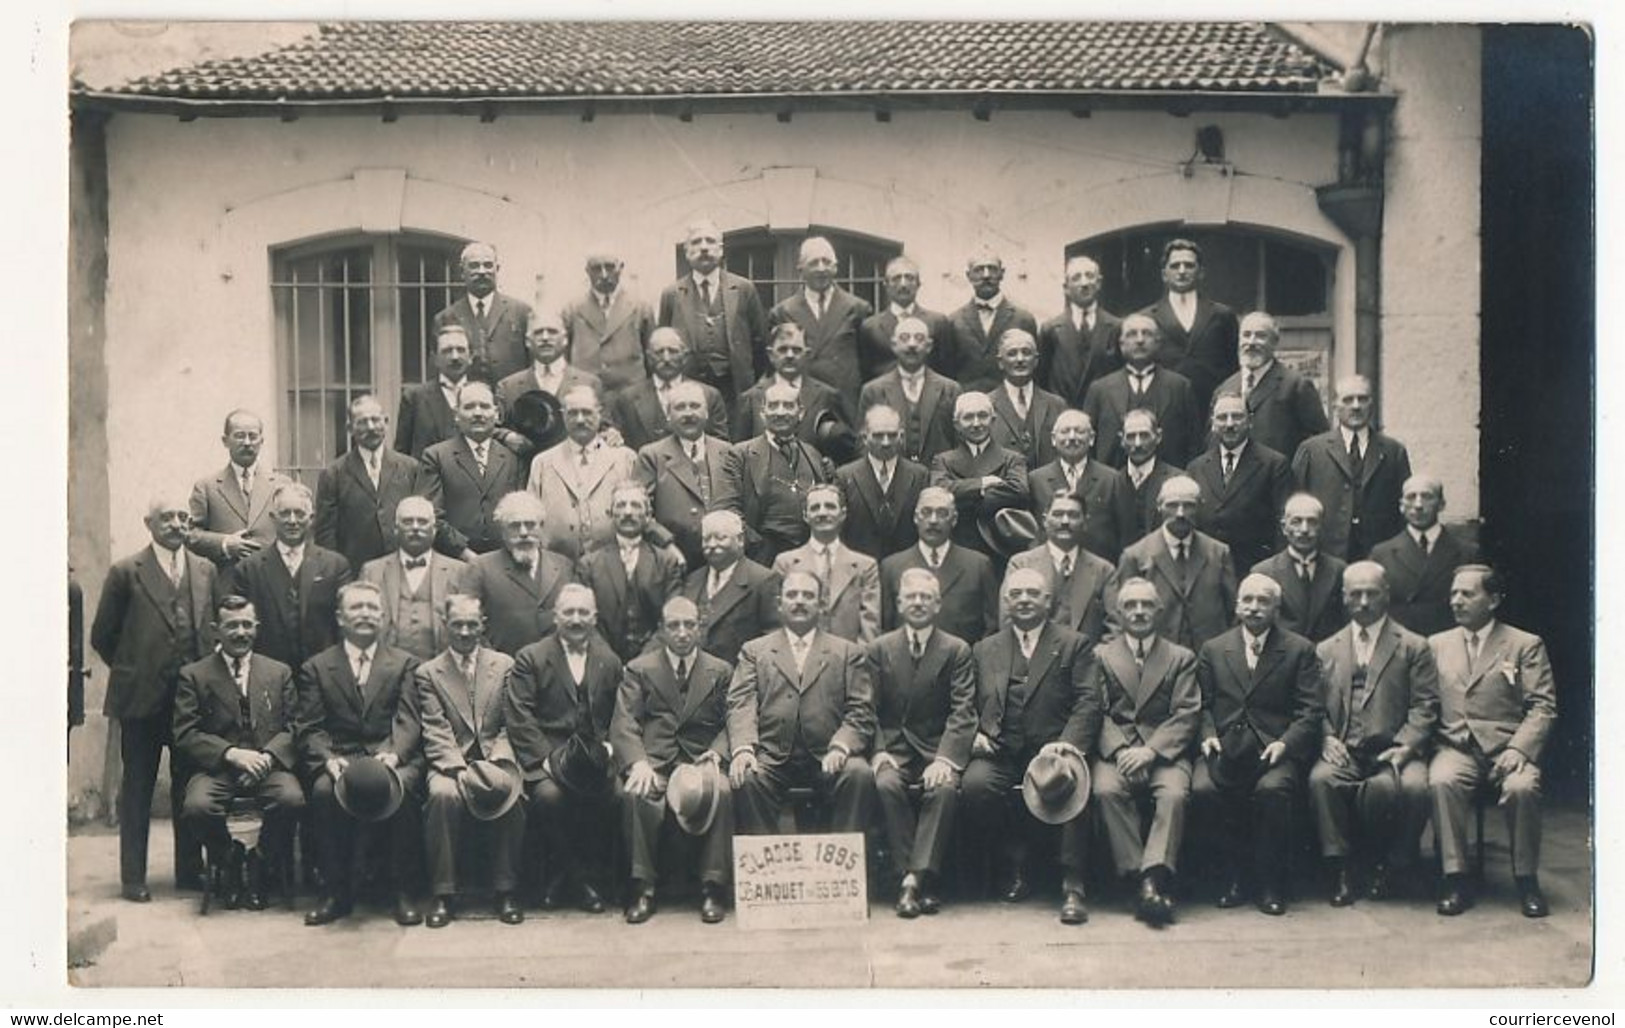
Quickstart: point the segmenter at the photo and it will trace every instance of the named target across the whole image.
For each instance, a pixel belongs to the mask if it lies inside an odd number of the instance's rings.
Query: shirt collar
[[[629,539],[618,534],[615,537],[617,545],[622,551],[631,550],[635,550],[640,546],[643,541],[641,537],[633,538]]]
[[[907,308],[903,308],[893,302],[889,304],[889,311],[897,318],[911,317],[916,316],[918,310],[918,306],[917,302]]]
[[[1256,369],[1249,369],[1243,367],[1240,372],[1244,376],[1251,370],[1252,381],[1255,386],[1276,364],[1276,359],[1272,357]]]
[[[569,448],[568,452],[573,460],[579,463],[582,457],[586,456],[590,462],[591,456],[591,452],[594,444],[590,442],[584,445],[576,443],[574,440],[567,440],[566,444]]]
[[[920,648],[927,646],[934,632],[934,626],[928,625],[922,629],[918,629],[904,625],[911,647],[917,642]]]
[[[770,385],[775,384],[781,384],[789,386],[799,391],[804,380],[804,376],[799,376],[794,380],[784,377],[780,372],[776,371],[773,374],[773,379]]]
[[[483,441],[478,441],[469,436],[463,435],[464,440],[471,452],[478,453],[483,446],[488,450],[491,441],[489,437]]]
[[[967,440],[964,444],[969,452],[974,456],[980,456],[983,451],[985,451],[992,441],[988,440],[980,443],[972,443]]]
[[[1287,549],[1287,553],[1290,559],[1295,563],[1313,563],[1317,561],[1319,557],[1319,553],[1318,549],[1306,556],[1301,554],[1296,550],[1289,546]]]
[[[1098,301],[1089,305],[1088,307],[1080,307],[1068,299],[1069,316],[1074,323],[1080,318],[1085,318],[1092,315],[1098,317],[1099,306]]]
[[[568,368],[568,361],[560,356],[550,363],[545,364],[540,361],[533,360],[532,364],[534,373],[538,380],[556,375],[561,377]]]
[[[1244,625],[1238,626],[1240,627],[1244,641],[1250,650],[1256,645],[1261,645],[1267,642],[1270,630],[1266,630],[1264,634],[1256,636]]]
[[[1376,622],[1367,628],[1370,644],[1374,645],[1389,620],[1386,614]],[[1360,626],[1351,622],[1354,640],[1358,644]]]
[[[826,310],[834,295],[835,286],[833,284],[821,295],[809,288],[804,287],[802,291],[805,300],[810,308],[817,309],[820,299]]]
[[[232,465],[234,477],[240,482],[245,474],[251,474],[257,479],[259,476],[257,460],[256,462],[246,467],[240,466],[233,463]]]
[[[454,392],[459,389],[468,381],[466,374],[463,379],[455,381],[448,378],[443,373],[437,376],[440,389]]]
[[[689,654],[687,658],[681,658],[668,647],[663,647],[664,652],[669,665],[675,673],[680,660],[686,660],[691,664],[696,660],[697,652]]]
[[[1487,623],[1476,632],[1480,646],[1484,644],[1497,625],[1497,621],[1492,617]],[[1470,634],[1467,629],[1462,628],[1464,636]]]
[[[302,560],[307,544],[302,543],[297,547],[290,548],[279,540],[276,543],[276,547],[279,553],[286,562],[297,556]]]
[[[1142,478],[1154,472],[1157,458],[1154,454],[1153,456],[1142,464],[1137,464],[1126,459],[1126,468],[1131,470],[1131,474],[1135,471],[1140,472]]]
[[[708,274],[702,274],[696,271],[691,272],[693,282],[697,288],[702,282],[709,282],[712,288],[711,291],[714,298],[720,283],[721,267]]]
[[[1414,539],[1420,536],[1426,538],[1431,550],[1438,540],[1442,532],[1442,526],[1437,522],[1425,531],[1419,531],[1412,527],[1407,525],[1407,530]]]
[[[1143,369],[1138,370],[1127,364],[1124,365],[1124,370],[1127,375],[1131,377],[1139,377],[1144,379],[1148,379],[1154,376],[1159,367],[1157,363],[1153,362]]]
[[[1244,440],[1233,448],[1227,447],[1220,443],[1221,454],[1229,453],[1233,453],[1238,461],[1250,442],[1250,438]]]
[[[792,645],[804,645],[810,648],[811,644],[815,641],[819,629],[815,626],[804,635],[799,636],[786,626],[785,631]]]
[[[356,663],[360,655],[365,653],[369,663],[373,662],[378,646],[376,641],[364,649],[357,647],[347,639],[342,641],[347,659],[352,666]]]
[[[902,381],[910,383],[923,380],[928,369],[927,365],[923,365],[917,370],[911,373],[898,364],[897,371]]]
[[[918,548],[922,557],[929,562],[933,548],[932,546],[923,540],[918,541]],[[945,561],[952,545],[951,540],[941,543],[936,549],[940,550],[941,559]]]
[[[731,576],[739,565],[737,560],[722,570],[718,570],[713,567],[709,569],[711,575],[720,583],[725,583]]]
[[[985,307],[990,307],[996,309],[1005,302],[1002,291],[986,301],[977,298],[973,301],[976,305],[979,311]]]
[[[1177,552],[1176,548],[1182,541],[1187,547],[1187,556],[1193,555],[1194,534],[1181,540],[1172,535],[1165,523],[1159,529],[1169,550],[1170,554]]]
[[[607,294],[601,293],[596,290],[591,290],[593,301],[601,307],[612,306],[620,291],[619,286],[614,292]]]
[[[664,388],[674,388],[682,384],[686,381],[686,377],[681,372],[667,382],[660,379],[656,376],[651,376],[654,387],[658,390]]]
[[[1089,456],[1085,453],[1084,457],[1075,463],[1069,462],[1063,457],[1057,457],[1064,476],[1075,471],[1076,477],[1082,478],[1087,469],[1089,460]]]
[[[1363,456],[1369,448],[1371,430],[1367,427],[1356,432],[1339,423],[1338,428],[1345,451],[1350,447],[1351,441],[1356,435],[1361,436],[1361,451]]]
[[[883,478],[888,468],[895,470],[897,458],[893,457],[888,461],[881,461],[871,455],[866,456],[875,473],[877,479]]]
[[[1029,395],[1034,383],[1030,381],[1024,385],[1019,386],[1007,380],[1002,383],[1008,396],[1014,401],[1019,398]]]
[[[151,542],[150,548],[154,556],[159,562],[161,566],[167,569],[178,561],[181,568],[185,568],[185,545],[181,546],[174,551],[167,550],[155,542]]]
[[[397,549],[397,555],[404,571],[406,561],[421,559],[426,562],[424,568],[428,568],[428,563],[431,559],[433,554],[432,550],[424,552],[420,557],[413,557],[402,549]]]

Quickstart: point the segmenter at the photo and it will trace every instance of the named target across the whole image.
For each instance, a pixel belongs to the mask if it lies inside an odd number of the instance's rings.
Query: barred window
[[[884,273],[886,263],[903,252],[902,245],[882,238],[821,226],[814,226],[803,232],[783,232],[759,227],[724,233],[726,270],[749,280],[755,285],[764,307],[769,308],[793,295],[802,285],[796,269],[797,256],[801,242],[811,236],[824,236],[834,246],[838,262],[837,283],[878,310],[885,304]],[[679,278],[689,273],[682,245],[678,244],[676,258],[677,274]]]

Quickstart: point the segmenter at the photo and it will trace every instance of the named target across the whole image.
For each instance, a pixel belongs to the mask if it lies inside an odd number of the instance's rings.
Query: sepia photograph
[[[109,989],[1584,989],[1596,962],[1594,36],[1580,23],[988,19],[978,20],[77,20],[67,43],[67,525],[66,952],[42,954],[88,1002]]]

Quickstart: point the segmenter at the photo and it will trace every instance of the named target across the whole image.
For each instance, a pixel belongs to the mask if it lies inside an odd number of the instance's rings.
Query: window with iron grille
[[[319,470],[347,449],[347,408],[352,399],[368,392],[376,395],[393,420],[403,386],[421,382],[433,374],[433,317],[461,293],[458,256],[465,241],[420,235],[347,236],[289,248],[273,254],[272,295],[277,334],[280,407],[278,467],[313,488]]]
[[[787,232],[758,228],[738,230],[724,234],[726,270],[749,280],[755,285],[764,307],[768,309],[792,295],[803,286],[796,268],[799,247],[803,240],[812,236],[824,236],[834,247],[838,260],[837,283],[878,310],[885,306],[884,273],[886,263],[903,252],[901,244],[873,236],[814,225],[804,232]],[[690,273],[680,243],[676,255],[677,274],[679,278]]]

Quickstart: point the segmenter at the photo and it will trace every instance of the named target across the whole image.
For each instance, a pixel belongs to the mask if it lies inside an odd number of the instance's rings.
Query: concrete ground
[[[628,927],[617,914],[530,913],[524,926],[508,927],[484,915],[437,930],[397,927],[384,910],[366,910],[337,925],[314,930],[280,907],[260,913],[219,910],[198,918],[196,894],[176,894],[168,881],[169,833],[161,822],[152,833],[153,903],[138,906],[117,898],[117,834],[100,831],[72,836],[68,849],[70,950],[77,938],[93,963],[68,970],[73,986],[349,987],[699,987],[892,988],[981,986],[1078,988],[1259,987],[1531,987],[1584,985],[1592,976],[1592,865],[1588,824],[1582,812],[1549,810],[1542,878],[1553,913],[1541,922],[1520,917],[1509,875],[1503,823],[1491,818],[1487,892],[1473,910],[1459,918],[1440,918],[1425,898],[1330,908],[1318,891],[1301,895],[1285,917],[1269,918],[1249,908],[1225,911],[1195,899],[1182,905],[1178,924],[1157,932],[1134,921],[1122,896],[1091,897],[1089,924],[1072,929],[1059,924],[1049,897],[1014,906],[993,902],[949,906],[938,916],[904,923],[878,901],[862,929],[743,932],[732,918],[720,926],[703,926],[689,905],[664,907],[649,924]]]

